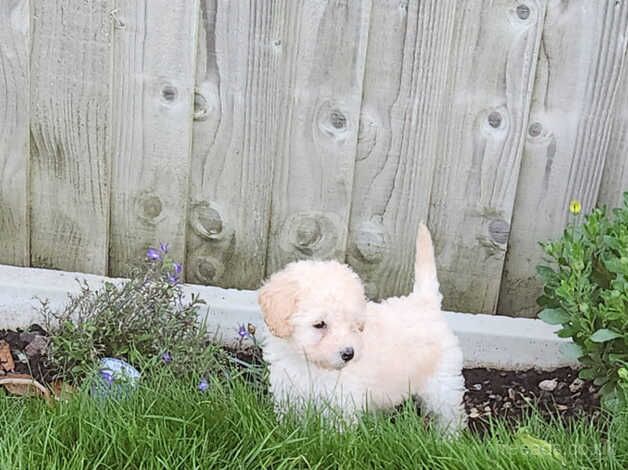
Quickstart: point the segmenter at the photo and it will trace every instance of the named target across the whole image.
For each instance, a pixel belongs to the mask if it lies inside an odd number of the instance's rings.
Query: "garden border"
[[[559,347],[570,340],[558,338],[553,332],[558,328],[545,324],[539,320],[492,315],[445,312],[447,320],[459,338],[465,358],[465,367],[487,367],[511,370],[534,368],[547,370],[564,366],[577,366],[576,362],[563,356]],[[40,299],[48,299],[51,308],[61,308],[67,300],[67,294],[78,290],[78,279],[84,279],[91,286],[98,286],[105,281],[120,282],[124,280],[94,275],[0,265],[0,329],[25,327],[42,321],[36,310]],[[201,311],[201,318],[205,320],[209,331],[226,345],[238,340],[238,325],[252,323],[261,331],[265,330],[257,304],[255,292],[187,284],[182,286],[187,297],[196,292],[206,302]]]

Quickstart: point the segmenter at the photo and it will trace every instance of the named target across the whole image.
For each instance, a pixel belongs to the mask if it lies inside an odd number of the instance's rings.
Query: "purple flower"
[[[161,253],[156,249],[151,247],[147,249],[146,255],[147,259],[152,262],[159,261],[163,258],[162,257]]]
[[[99,369],[99,373],[102,379],[110,386],[112,385],[115,379],[113,373],[114,372],[109,369]]]
[[[172,357],[170,353],[166,351],[166,352],[163,353],[161,357],[162,361],[166,364],[170,364],[172,361]]]
[[[198,386],[198,390],[202,392],[206,392],[208,389],[209,388],[209,384],[206,378],[202,378],[199,383]]]
[[[238,329],[238,334],[240,337],[241,338],[245,338],[249,336],[249,332],[246,326],[244,325],[240,325],[240,326]]]
[[[168,274],[167,279],[167,281],[170,285],[174,286],[175,285],[179,282],[179,277],[175,274]]]
[[[167,243],[160,243],[160,249],[163,254],[167,254],[169,250],[169,244]]]
[[[181,274],[182,270],[182,265],[178,263],[175,262],[173,265],[174,269],[174,274],[178,276],[179,275]]]

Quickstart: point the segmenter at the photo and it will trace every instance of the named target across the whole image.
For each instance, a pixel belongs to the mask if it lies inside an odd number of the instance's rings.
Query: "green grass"
[[[42,400],[0,396],[0,469],[159,468],[360,468],[461,469],[628,468],[628,414],[608,418],[607,432],[583,421],[568,427],[555,423],[548,425],[534,415],[525,424],[526,435],[545,440],[557,453],[524,445],[527,440],[497,423],[492,426],[490,433],[482,438],[467,432],[452,440],[445,440],[424,428],[422,421],[409,407],[397,415],[393,423],[388,415],[365,418],[356,429],[340,434],[323,424],[314,416],[277,423],[269,399],[238,378],[226,382],[215,381],[206,393],[196,390],[197,380],[177,379],[166,373],[147,380],[131,398],[117,402],[93,400],[85,389],[71,400],[47,406]]]

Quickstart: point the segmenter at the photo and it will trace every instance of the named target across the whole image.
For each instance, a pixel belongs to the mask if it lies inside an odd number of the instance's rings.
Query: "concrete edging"
[[[565,366],[577,366],[576,362],[564,357],[560,351],[561,345],[570,341],[558,337],[553,333],[557,328],[535,319],[513,318],[502,316],[445,312],[447,320],[459,338],[464,355],[466,367],[487,367],[514,370],[533,368],[550,369]],[[25,327],[32,323],[41,323],[41,318],[36,309],[40,299],[47,299],[52,309],[61,309],[65,303],[69,292],[77,292],[79,287],[77,280],[84,280],[91,286],[99,286],[105,281],[120,282],[124,280],[86,274],[0,265],[0,329]],[[256,292],[196,285],[183,285],[185,294],[198,293],[206,302],[201,311],[201,318],[205,320],[209,331],[215,334],[218,339],[226,344],[237,341],[237,325],[251,323],[263,330],[263,324],[256,300]]]

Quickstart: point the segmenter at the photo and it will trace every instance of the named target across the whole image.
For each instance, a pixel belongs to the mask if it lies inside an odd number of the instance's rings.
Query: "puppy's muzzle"
[[[351,347],[347,347],[341,351],[340,355],[343,361],[347,362],[354,358],[354,349]]]

